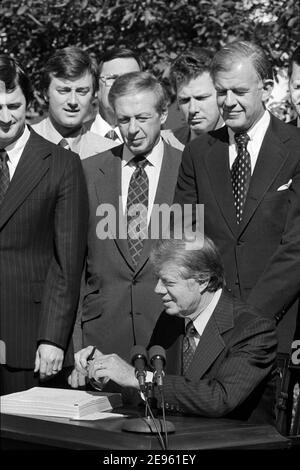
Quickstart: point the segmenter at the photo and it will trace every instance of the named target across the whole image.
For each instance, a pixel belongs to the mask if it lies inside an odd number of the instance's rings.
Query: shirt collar
[[[25,124],[24,130],[22,134],[17,140],[5,147],[5,149],[8,155],[10,161],[13,163],[15,158],[18,158],[19,155],[23,150],[30,136],[30,132],[27,126]]]
[[[248,136],[249,134],[250,141],[262,141],[263,138],[266,132],[270,122],[270,114],[266,109],[262,117],[256,122],[254,126],[247,131]],[[234,133],[231,128],[228,127],[229,140],[230,144],[235,144]]]
[[[148,154],[146,156],[147,161],[152,165],[150,166],[157,166],[161,161],[163,157],[164,145],[162,140],[160,136],[158,143],[153,147],[152,151]],[[124,145],[123,152],[122,163],[122,167],[123,167],[129,164],[135,157],[130,150],[126,145]]]
[[[212,299],[208,305],[193,321],[194,326],[200,336],[202,335],[205,328],[218,303],[222,293],[222,289],[218,289],[214,294],[214,295]],[[190,319],[190,318],[186,316],[185,321],[185,328]]]

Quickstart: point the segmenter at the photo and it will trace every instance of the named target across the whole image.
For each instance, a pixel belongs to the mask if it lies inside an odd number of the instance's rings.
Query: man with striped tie
[[[160,82],[149,72],[131,72],[116,79],[110,91],[110,102],[116,113],[118,123],[125,143],[95,157],[84,160],[83,166],[87,181],[90,205],[90,225],[88,241],[86,280],[82,295],[82,321],[84,346],[94,344],[105,353],[117,352],[123,359],[129,360],[131,348],[135,344],[147,344],[162,307],[161,301],[154,293],[155,280],[149,258],[151,249],[156,240],[151,237],[153,208],[162,204],[171,205],[173,200],[179,165],[181,160],[181,152],[164,143],[160,135],[161,126],[167,116],[167,96]],[[113,217],[112,223],[107,229],[105,222],[108,210]],[[135,218],[135,208],[140,208],[140,218]]]
[[[49,379],[49,386],[63,378],[61,372],[66,357],[77,307],[86,241],[88,206],[85,182],[79,156],[49,142],[25,125],[26,109],[33,96],[29,79],[15,60],[5,55],[0,55],[0,334],[0,394],[17,392],[39,384],[39,379]]]
[[[275,398],[274,375],[277,341],[274,321],[262,318],[254,308],[234,298],[225,288],[224,272],[220,256],[213,242],[199,234],[198,238],[180,239],[173,238],[160,240],[150,256],[158,280],[154,291],[162,298],[164,309],[156,324],[148,347],[155,345],[160,346],[166,350],[166,363],[163,385],[166,411],[193,414],[202,416],[238,419],[254,422],[274,422],[273,406]],[[86,359],[92,348],[91,346],[75,355],[75,363],[80,373],[86,374],[95,379],[106,377],[125,387],[139,388],[134,368],[115,355],[104,355],[96,350],[94,354],[94,361],[87,366]],[[146,382],[151,381],[151,373],[147,373]],[[154,393],[159,397],[158,391],[154,385]]]

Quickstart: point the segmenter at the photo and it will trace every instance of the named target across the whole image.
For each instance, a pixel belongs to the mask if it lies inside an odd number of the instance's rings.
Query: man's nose
[[[78,104],[77,94],[76,94],[75,90],[74,90],[70,92],[68,96],[68,105],[73,109],[77,108]]]
[[[0,111],[0,122],[4,123],[8,123],[10,122],[12,118],[11,111],[6,107],[2,107],[2,109]]]
[[[164,285],[160,279],[159,279],[155,287],[154,292],[157,294],[162,294],[166,293],[166,289]]]
[[[194,114],[197,112],[197,99],[196,101],[193,97],[190,99],[189,106],[189,114],[193,115]]]
[[[236,98],[234,94],[231,90],[228,90],[226,94],[225,100],[224,102],[225,106],[230,107],[234,107],[236,104]]]
[[[136,133],[138,129],[137,128],[137,124],[136,119],[132,118],[133,119],[130,119],[128,131],[130,134],[134,134]]]

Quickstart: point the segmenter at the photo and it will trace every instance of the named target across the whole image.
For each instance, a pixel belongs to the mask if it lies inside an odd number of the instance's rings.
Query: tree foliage
[[[0,31],[1,51],[16,57],[28,70],[33,80],[38,101],[39,99],[39,84],[42,67],[45,62],[56,49],[71,45],[77,45],[99,57],[100,52],[114,46],[126,46],[135,48],[141,55],[147,68],[160,75],[164,74],[171,60],[182,50],[196,46],[209,47],[215,50],[229,41],[236,39],[255,40],[266,49],[275,66],[281,67],[286,64],[289,55],[299,42],[300,35],[299,2],[294,0],[161,0],[49,0],[23,0],[16,2],[2,0],[0,8]]]

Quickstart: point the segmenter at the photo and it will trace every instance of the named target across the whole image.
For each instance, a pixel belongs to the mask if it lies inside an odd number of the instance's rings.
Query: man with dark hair
[[[177,96],[177,103],[185,118],[186,125],[173,131],[167,130],[162,132],[163,138],[173,146],[182,150],[187,143],[202,134],[218,128],[224,124],[218,108],[216,100],[216,92],[210,72],[210,68],[213,55],[209,50],[203,49],[196,49],[190,52],[185,52],[178,56],[173,63],[170,70],[170,79]]]
[[[29,79],[15,60],[1,54],[0,61],[0,260],[0,394],[16,392],[39,384],[39,379],[51,378],[49,386],[61,377],[55,375],[61,370],[70,338],[75,317],[86,241],[88,206],[86,188],[79,156],[45,140],[25,125],[26,110],[32,95]]]
[[[173,198],[181,156],[180,152],[162,141],[159,133],[167,115],[167,98],[163,87],[154,76],[146,72],[132,72],[120,76],[111,87],[109,99],[116,115],[117,121],[124,140],[124,144],[83,162],[88,188],[90,204],[90,223],[89,230],[86,275],[86,285],[83,290],[82,315],[83,341],[84,346],[94,344],[105,353],[117,352],[123,359],[129,359],[131,349],[134,344],[147,344],[156,321],[162,307],[160,300],[154,293],[154,285],[155,281],[149,259],[149,254],[155,240],[151,239],[152,216],[155,207],[162,204],[171,205]]]
[[[123,74],[142,70],[142,63],[137,53],[131,49],[127,48],[114,48],[105,52],[100,59],[98,70],[99,78],[99,84],[98,97],[99,111],[95,119],[87,123],[86,127],[92,131],[92,132],[114,140],[116,146],[123,142],[122,136],[118,127],[117,124],[115,115],[108,98],[110,90],[116,78]]]
[[[187,145],[184,153],[174,200],[182,204],[204,203],[204,225],[206,234],[213,239],[219,249],[224,262],[226,283],[228,287],[234,294],[260,310],[262,315],[275,318],[278,324],[279,352],[290,352],[297,316],[290,308],[299,295],[300,262],[300,140],[299,131],[269,114],[264,105],[272,89],[272,70],[266,55],[260,47],[249,42],[237,41],[224,46],[214,57],[211,70],[217,94],[217,102],[226,127],[214,131]]]
[[[290,121],[290,124],[294,125],[300,128],[300,46],[298,46],[293,53],[290,60],[288,72],[289,80],[289,88],[291,101],[296,112],[297,116],[294,120]]]
[[[158,345],[166,349],[166,365],[163,390],[166,410],[209,417],[220,417],[258,422],[274,422],[274,365],[277,341],[274,321],[260,317],[254,308],[233,298],[224,287],[223,267],[219,253],[211,240],[200,238],[188,241],[173,238],[159,241],[150,256],[158,279],[155,291],[162,299],[164,310],[157,322],[149,345]],[[124,387],[140,388],[133,368],[115,354],[106,355],[96,350],[92,363],[87,367],[87,358],[91,351],[91,346],[75,354],[76,367],[81,374],[87,374],[95,380],[105,377],[110,379]],[[151,381],[151,373],[147,374],[146,382]],[[155,394],[159,395],[154,387]]]
[[[97,65],[88,53],[77,47],[71,46],[55,52],[46,63],[42,83],[43,91],[45,99],[48,104],[48,116],[32,126],[35,131],[51,142],[61,145],[79,154],[82,159],[104,151],[114,146],[112,141],[91,132],[83,127],[91,108],[92,101],[98,89],[98,78]]]

